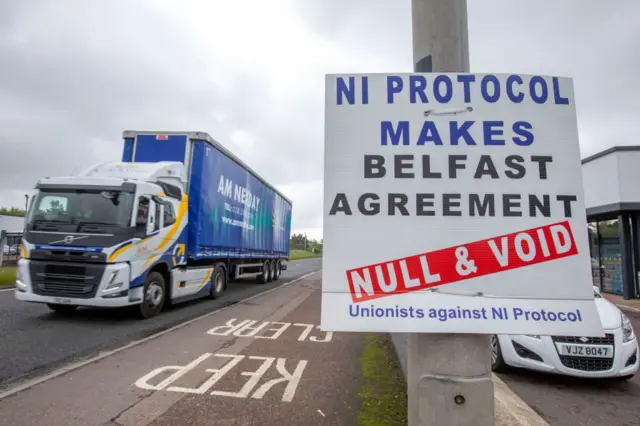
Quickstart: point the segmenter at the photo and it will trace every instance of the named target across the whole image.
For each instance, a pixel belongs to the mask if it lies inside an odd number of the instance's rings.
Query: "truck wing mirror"
[[[153,200],[149,200],[149,206],[146,224],[146,235],[149,235],[153,233],[155,229],[155,221],[159,219],[157,218],[156,217],[156,204]]]

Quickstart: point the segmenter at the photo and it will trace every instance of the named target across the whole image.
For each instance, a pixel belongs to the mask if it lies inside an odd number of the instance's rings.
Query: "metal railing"
[[[11,265],[17,264],[21,253],[21,247],[22,233],[7,233],[1,230],[0,235],[0,266]]]

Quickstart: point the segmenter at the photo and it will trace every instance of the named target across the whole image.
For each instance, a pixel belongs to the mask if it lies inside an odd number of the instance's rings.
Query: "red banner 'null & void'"
[[[353,303],[366,301],[382,297],[440,286],[472,278],[537,264],[576,255],[578,252],[569,221],[557,223],[482,240],[390,261],[352,269],[346,272]]]

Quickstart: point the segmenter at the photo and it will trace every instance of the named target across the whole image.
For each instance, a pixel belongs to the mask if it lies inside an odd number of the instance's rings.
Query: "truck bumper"
[[[129,265],[125,263],[104,265],[104,271],[101,275],[100,281],[95,283],[95,290],[90,297],[76,297],[70,294],[57,293],[51,294],[37,294],[43,291],[34,291],[30,275],[30,259],[22,259],[18,261],[16,285],[14,292],[16,300],[34,303],[57,304],[96,307],[124,307],[139,304],[142,299],[142,287],[129,288],[130,276]]]
[[[113,308],[129,306],[141,303],[139,302],[132,302],[128,294],[122,297],[102,298],[92,298],[86,299],[46,296],[40,296],[30,292],[20,291],[17,287],[14,291],[15,297],[17,300],[35,303],[72,305],[77,306],[98,307]],[[128,291],[130,292],[136,290],[136,288]]]

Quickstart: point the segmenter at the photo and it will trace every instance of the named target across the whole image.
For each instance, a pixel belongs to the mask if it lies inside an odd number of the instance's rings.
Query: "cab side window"
[[[176,217],[174,212],[173,205],[169,204],[165,204],[164,209],[164,225],[165,227],[173,225],[176,221]]]
[[[136,225],[140,226],[144,226],[146,223],[148,217],[149,209],[149,200],[146,198],[141,198],[139,204],[136,219]]]

